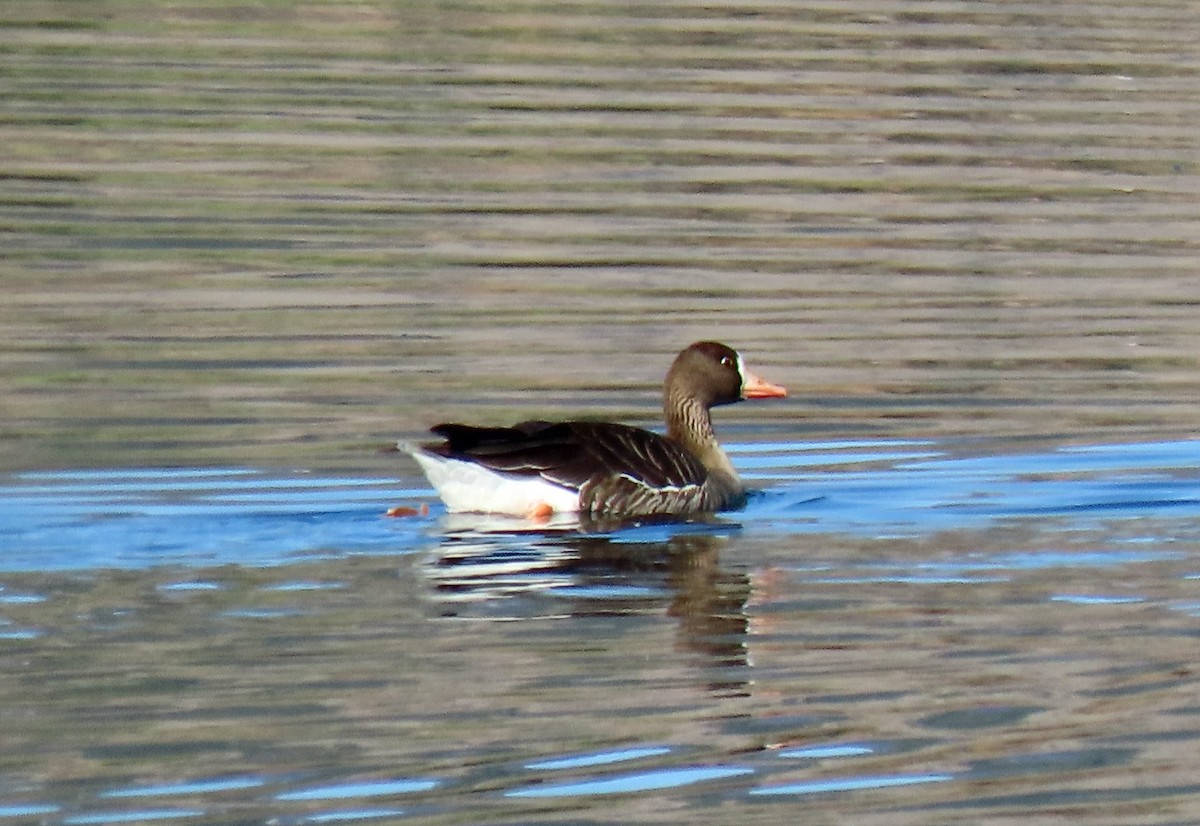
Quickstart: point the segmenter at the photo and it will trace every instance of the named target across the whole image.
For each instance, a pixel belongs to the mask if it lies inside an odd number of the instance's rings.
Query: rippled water
[[[442,514],[387,519],[385,508],[430,501],[420,480],[276,473],[239,469],[23,473],[3,481],[0,598],[5,756],[0,812],[75,824],[183,819],[320,822],[401,817],[451,822],[672,821],[766,823],[804,816],[921,823],[1027,816],[1179,822],[1198,813],[1196,647],[1200,631],[1200,441],[1118,444],[1012,454],[993,441],[789,443],[767,440],[733,445],[734,461],[759,488],[746,510],[701,523],[629,526],[608,533],[532,532]]]
[[[0,822],[911,823],[1070,821],[1175,824],[1200,820],[1197,672],[1200,370],[1200,31],[1194,2],[751,1],[600,4],[587,0],[267,3],[136,0],[127,3],[0,3],[0,692]],[[646,524],[590,534],[444,516],[410,462],[380,449],[446,418],[489,422],[592,414],[655,425],[661,376],[675,351],[701,337],[728,340],[791,397],[721,410],[718,428],[757,494],[744,512],[684,525]]]
[[[1114,441],[1190,433],[1199,417],[1200,287],[1200,82],[1192,2],[894,2],[595,4],[591,0],[318,4],[143,2],[96,10],[83,3],[9,3],[0,12],[7,94],[0,98],[2,278],[0,310],[0,465],[23,468],[255,462],[360,468],[372,448],[464,411],[490,422],[591,410],[655,420],[657,385],[672,355],[694,339],[726,338],[795,395],[790,403],[736,415],[808,427],[804,439],[1013,434]]]

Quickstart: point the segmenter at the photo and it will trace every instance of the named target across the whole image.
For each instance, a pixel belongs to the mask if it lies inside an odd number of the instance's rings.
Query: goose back
[[[446,441],[423,446],[427,452],[449,459],[467,460],[509,477],[540,478],[548,483],[578,492],[580,512],[591,514],[618,512],[630,515],[675,514],[720,510],[741,503],[742,489],[736,478],[710,471],[700,460],[672,440],[652,432],[621,424],[583,421],[556,422],[530,421],[503,428],[486,428],[450,423],[438,425],[431,430]]]

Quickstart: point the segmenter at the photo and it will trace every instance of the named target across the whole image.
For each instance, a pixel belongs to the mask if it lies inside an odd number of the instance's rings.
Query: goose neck
[[[694,398],[677,396],[668,391],[664,396],[664,410],[668,437],[698,458],[711,471],[724,474],[736,480],[737,476],[732,464],[718,442],[712,424],[710,412],[706,406]]]

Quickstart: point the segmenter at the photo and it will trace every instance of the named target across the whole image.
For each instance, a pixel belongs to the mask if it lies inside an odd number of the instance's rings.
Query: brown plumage
[[[589,516],[683,515],[724,510],[742,505],[746,491],[713,432],[709,408],[746,399],[786,396],[786,390],[745,371],[740,354],[723,344],[699,341],[679,353],[664,381],[663,403],[667,432],[665,436],[623,424],[582,421],[551,422],[528,421],[503,429],[444,423],[431,429],[445,441],[418,447],[400,445],[417,459],[451,511],[495,512],[544,517],[556,511],[576,511]]]

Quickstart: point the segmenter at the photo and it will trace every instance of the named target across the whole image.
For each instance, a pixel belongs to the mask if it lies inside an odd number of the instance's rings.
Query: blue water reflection
[[[56,471],[9,476],[0,486],[0,570],[47,570],[224,564],[276,565],[337,555],[410,553],[422,550],[446,530],[461,535],[511,536],[507,547],[541,556],[544,544],[532,550],[529,527],[486,523],[471,517],[445,518],[429,490],[408,479],[337,477],[231,468]],[[987,443],[939,446],[923,442],[754,443],[730,446],[735,462],[758,489],[744,511],[704,522],[630,525],[610,535],[615,542],[662,542],[687,532],[773,534],[843,533],[877,537],[908,537],[1020,519],[1055,518],[1078,524],[1136,517],[1193,518],[1200,514],[1200,440],[1074,447],[1020,454],[989,452]],[[388,519],[381,515],[391,505],[419,506],[434,501],[432,517]],[[961,575],[963,570],[913,573],[942,581]],[[210,586],[182,581],[165,587],[180,591]],[[1021,564],[1012,559],[990,564],[993,569]]]
[[[56,813],[61,810],[59,806],[47,804],[11,804],[7,805],[0,805],[0,818],[34,817],[40,815],[47,815]]]
[[[102,793],[100,797],[111,798],[150,797],[201,794],[215,792],[256,788],[265,784],[263,779],[255,777],[233,777],[226,778],[203,780],[119,789],[113,789]]]
[[[814,760],[832,758],[861,756],[874,753],[874,748],[865,745],[851,744],[845,744],[837,745],[830,745],[793,749],[785,749],[778,752],[778,756],[786,758],[809,759]]]
[[[118,824],[182,819],[205,816],[206,812],[200,809],[180,808],[165,808],[161,809],[152,809],[84,814],[67,817],[62,822],[71,826],[92,826],[96,824]]]
[[[100,568],[140,568],[165,564],[200,565],[229,563],[275,565],[332,554],[408,552],[423,537],[422,526],[414,521],[384,519],[381,512],[389,504],[414,498],[423,492],[399,487],[390,479],[322,477],[301,473],[282,474],[240,469],[165,469],[29,473],[11,477],[0,488],[0,570],[54,570]],[[206,586],[179,584],[178,589]]]
[[[302,789],[276,795],[277,800],[290,801],[334,800],[402,794],[408,794],[429,790],[437,786],[438,782],[433,780],[405,778],[401,779],[340,783]]]
[[[754,770],[748,767],[730,766],[701,766],[645,771],[559,784],[537,785],[505,792],[505,796],[512,798],[542,798],[620,794],[677,788],[694,784],[751,774]]]
[[[671,752],[670,747],[635,747],[540,761],[527,764],[526,768],[533,770],[560,770],[592,767],[665,755]]]
[[[333,823],[352,822],[364,820],[399,817],[405,814],[404,809],[382,807],[353,809],[318,813],[303,818],[303,822],[314,823]]]

